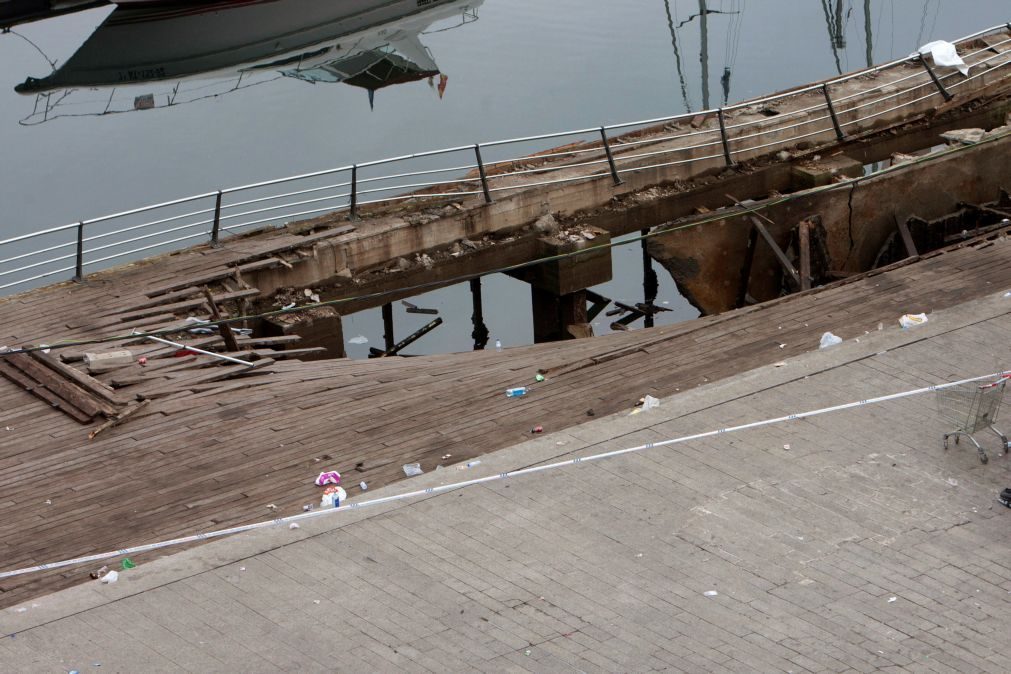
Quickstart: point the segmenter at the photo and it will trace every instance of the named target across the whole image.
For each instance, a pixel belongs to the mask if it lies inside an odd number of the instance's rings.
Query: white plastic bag
[[[842,343],[843,339],[839,337],[830,332],[827,332],[822,335],[820,342],[819,348],[822,349]]]
[[[109,571],[100,578],[101,582],[105,584],[110,584],[114,583],[118,581],[118,572],[114,570]]]
[[[403,466],[403,470],[406,476],[410,477],[420,475],[424,473],[419,463],[413,463],[411,464],[407,464]]]
[[[902,328],[905,329],[924,324],[929,321],[925,313],[919,314],[906,314],[900,317],[899,322]]]
[[[958,54],[955,45],[949,42],[940,40],[927,43],[919,48],[918,53],[931,55],[935,65],[953,67],[957,68],[963,76],[968,75],[969,68]]]
[[[643,399],[642,410],[647,411],[658,407],[660,403],[659,399],[649,395],[645,395]]]

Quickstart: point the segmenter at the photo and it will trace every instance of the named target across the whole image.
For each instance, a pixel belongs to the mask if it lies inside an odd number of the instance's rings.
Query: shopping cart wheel
[[[943,437],[943,447],[946,451],[948,448],[948,439],[949,437],[946,433]]]
[[[983,449],[979,449],[978,452],[980,460],[982,464],[987,464],[988,462],[988,457]]]

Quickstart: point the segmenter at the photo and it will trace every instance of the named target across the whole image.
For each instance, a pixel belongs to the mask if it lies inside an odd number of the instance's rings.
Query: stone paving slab
[[[979,436],[992,456],[986,466],[963,444],[945,451],[932,397],[923,396],[699,440],[309,521],[298,530],[274,529],[238,536],[166,557],[127,572],[112,586],[89,583],[0,612],[0,669],[7,671],[447,671],[853,671],[1004,672],[1011,650],[1009,536],[1011,513],[995,503],[994,495],[1011,481],[995,437]],[[1011,300],[998,295],[933,314],[929,324],[910,331],[887,330],[666,399],[653,411],[605,418],[483,457],[477,468],[438,471],[368,494],[381,496],[574,456],[587,455],[1007,368]]]

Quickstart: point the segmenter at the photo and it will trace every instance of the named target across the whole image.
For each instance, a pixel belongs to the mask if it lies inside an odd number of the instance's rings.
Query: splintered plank
[[[78,387],[54,371],[30,358],[27,354],[21,353],[6,357],[8,363],[36,381],[42,386],[91,418],[100,414],[115,414],[116,408],[108,402],[98,400],[83,389]]]
[[[112,389],[96,379],[72,367],[66,365],[50,355],[39,351],[31,351],[28,356],[43,364],[83,389],[105,400],[112,405],[120,405],[124,403]]]
[[[86,424],[91,422],[93,417],[64,400],[8,363],[5,359],[0,359],[0,374],[29,392],[81,423]]]
[[[167,314],[173,314],[188,309],[204,306],[207,298],[201,297],[168,304],[164,304],[133,310],[132,308],[113,314],[121,322],[126,322],[137,319]],[[249,289],[213,295],[214,301],[218,303],[254,297],[260,294],[259,289]]]

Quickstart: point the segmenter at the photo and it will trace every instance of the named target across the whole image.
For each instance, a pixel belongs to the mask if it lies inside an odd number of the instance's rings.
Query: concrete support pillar
[[[510,272],[510,275],[531,284],[534,339],[536,343],[592,336],[592,330],[588,322],[585,289],[610,280],[612,275],[610,236],[606,231],[594,228],[584,232],[543,237],[538,240],[538,258],[551,258],[544,263]]]

